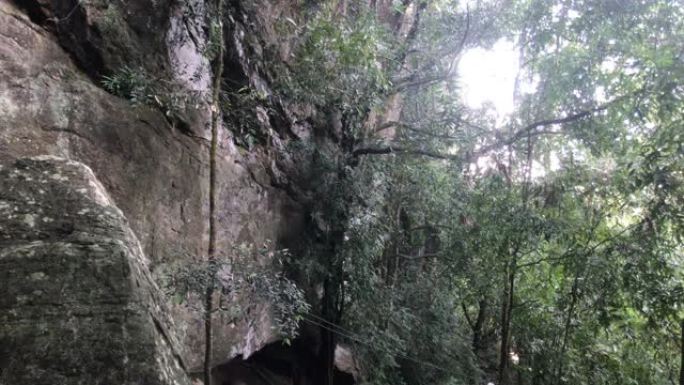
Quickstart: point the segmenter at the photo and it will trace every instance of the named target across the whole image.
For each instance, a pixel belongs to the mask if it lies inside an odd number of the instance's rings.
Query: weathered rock
[[[27,384],[179,384],[189,384],[171,322],[158,289],[152,278],[139,243],[124,217],[90,169],[81,163],[54,157],[38,157],[18,160],[14,165],[0,169],[0,309],[0,385]]]
[[[153,275],[158,275],[166,264],[191,261],[205,257],[207,231],[208,149],[206,140],[183,134],[168,125],[161,113],[145,107],[133,107],[126,101],[106,93],[81,72],[50,32],[39,27],[12,4],[0,0],[0,165],[9,165],[19,158],[43,155],[54,155],[82,162],[92,169],[115,203],[123,212],[149,260]],[[221,130],[218,165],[218,250],[229,251],[234,244],[243,242],[260,244],[267,240],[275,242],[296,236],[299,230],[300,210],[282,191],[270,187],[267,169],[273,162],[258,149],[246,154],[234,146],[227,131]],[[274,338],[265,307],[261,307],[247,319],[233,324],[217,319],[215,353],[217,363],[226,361],[237,354],[247,355]],[[201,314],[176,307],[172,311],[190,371],[201,368],[203,340]],[[254,261],[264,264],[269,261]]]
[[[169,21],[169,12],[174,4],[173,0],[138,0],[134,1],[106,0],[79,1],[75,0],[23,0],[17,2],[27,13],[35,23],[53,32],[60,44],[70,55],[81,69],[95,80],[99,80],[102,75],[111,74],[123,66],[142,67],[155,74],[168,73],[169,65],[167,58],[165,35]]]

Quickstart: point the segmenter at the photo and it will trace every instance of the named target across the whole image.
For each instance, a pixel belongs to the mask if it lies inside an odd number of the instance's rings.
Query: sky
[[[459,83],[461,87],[464,101],[467,106],[473,108],[479,108],[484,103],[488,102],[493,104],[500,119],[512,113],[514,108],[514,93],[515,79],[519,68],[518,51],[513,42],[502,39],[493,45],[491,49],[476,48],[466,51],[460,61],[458,69],[459,75]]]
[[[463,100],[467,107],[478,109],[485,103],[491,103],[497,115],[498,124],[501,125],[514,110],[514,101],[515,83],[519,68],[519,54],[514,42],[502,38],[489,49],[476,48],[466,51],[461,59],[458,69],[459,75],[459,83]],[[532,165],[532,178],[544,177],[546,171],[541,163],[534,161]],[[531,82],[523,80],[520,84],[520,92],[532,92],[536,86],[536,82]],[[493,167],[493,164],[489,158],[484,157],[477,160],[478,165],[481,170]],[[550,167],[553,171],[559,168],[559,160],[557,154],[550,154]]]

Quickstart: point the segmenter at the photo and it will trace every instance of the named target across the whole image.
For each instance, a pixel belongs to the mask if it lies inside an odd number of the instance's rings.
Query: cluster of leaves
[[[228,258],[217,258],[212,260],[180,265],[167,274],[166,293],[173,298],[176,303],[203,310],[206,304],[202,299],[209,289],[213,289],[215,306],[212,311],[224,313],[230,319],[237,320],[248,317],[250,307],[258,305],[258,299],[269,304],[275,327],[285,342],[289,342],[297,336],[300,320],[311,309],[305,299],[304,294],[293,281],[284,276],[281,269],[267,269],[262,266],[257,267],[253,265],[259,258],[273,260],[281,263],[285,259],[291,259],[289,251],[284,249],[275,251],[267,244],[257,247],[245,243],[234,247],[232,255]]]
[[[298,143],[291,149],[299,164],[312,165],[306,176],[312,193],[310,242],[303,246],[308,251],[287,264],[297,281],[313,287],[320,282],[335,282],[338,290],[326,289],[325,295],[335,292],[345,311],[339,323],[352,334],[341,334],[340,339],[355,346],[356,357],[361,365],[366,381],[373,384],[438,383],[448,378],[450,373],[459,373],[459,378],[474,378],[479,371],[471,352],[466,330],[453,311],[458,305],[450,294],[454,287],[449,276],[432,266],[431,255],[422,260],[420,254],[424,244],[435,240],[417,229],[410,238],[404,237],[406,223],[401,222],[408,212],[423,213],[422,218],[412,218],[416,227],[445,212],[445,202],[451,181],[437,167],[428,173],[422,162],[404,163],[398,159],[386,158],[368,159],[355,167],[346,167],[340,171],[338,157],[323,148]],[[406,200],[414,202],[417,206],[401,208]],[[390,250],[400,250],[403,256],[389,256]],[[429,193],[421,188],[427,185],[434,187]]]
[[[220,35],[223,33],[222,21],[217,19],[216,17],[211,17],[209,24],[209,38],[207,43],[203,50],[203,55],[210,60],[214,60],[221,50],[220,45],[222,40]],[[215,8],[212,12],[216,12]]]
[[[337,109],[348,119],[346,134],[354,136],[361,135],[361,121],[372,107],[382,103],[390,86],[390,81],[387,70],[382,65],[391,52],[389,44],[392,40],[387,29],[375,19],[371,12],[359,4],[353,15],[341,16],[332,3],[328,2],[321,5],[305,24],[297,29],[300,36],[294,62],[278,74],[276,80],[280,92],[290,100],[310,104],[324,110]],[[356,123],[350,123],[355,119]]]
[[[102,84],[107,91],[115,95],[126,99],[134,105],[146,105],[159,110],[171,121],[181,120],[183,115],[188,108],[196,108],[201,99],[201,95],[185,90],[174,83],[164,79],[151,76],[143,68],[124,66],[112,75],[103,77]]]
[[[235,134],[235,138],[238,143],[249,150],[256,144],[265,144],[267,138],[267,134],[263,132],[264,122],[259,119],[269,119],[269,105],[266,95],[255,90],[249,87],[242,87],[234,91],[230,90],[230,88],[222,90],[221,96],[221,108],[224,120]]]
[[[116,73],[110,76],[105,76],[101,82],[107,91],[113,94],[127,99],[135,104],[147,104],[154,95],[151,91],[153,82],[144,72],[144,70],[124,66]]]

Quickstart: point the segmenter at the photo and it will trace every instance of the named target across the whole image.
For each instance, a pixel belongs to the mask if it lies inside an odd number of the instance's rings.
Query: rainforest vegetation
[[[678,0],[494,0],[488,1],[394,0],[389,14],[378,14],[376,1],[302,2],[307,14],[302,20],[287,19],[275,27],[299,37],[289,65],[271,63],[276,96],[326,112],[330,141],[291,140],[281,155],[283,164],[310,164],[294,175],[295,183],[285,188],[307,206],[308,220],[305,239],[293,246],[283,262],[288,276],[309,294],[301,325],[320,328],[323,341],[322,354],[331,374],[335,347],[340,342],[352,347],[364,384],[616,384],[684,384],[684,246],[684,9]],[[470,50],[491,48],[502,41],[513,46],[518,59],[512,111],[502,113],[493,104],[474,106],[466,104],[458,63]],[[232,120],[237,142],[247,148],[260,139],[249,114],[238,113],[248,104],[267,98],[245,88],[215,95],[214,100]]]
[[[684,9],[678,0],[473,1],[394,1],[394,14],[381,19],[370,4],[318,4],[306,24],[289,23],[304,37],[292,67],[281,71],[278,80],[282,94],[338,115],[338,151],[307,142],[292,144],[290,156],[315,159],[303,179],[310,181],[311,240],[288,262],[291,273],[301,284],[322,282],[321,298],[305,321],[322,327],[330,341],[352,345],[367,384],[684,384],[682,365],[684,349],[684,246]],[[502,39],[515,45],[520,63],[513,96],[514,110],[502,117],[492,105],[474,108],[465,104],[457,66],[467,50],[491,47]],[[387,118],[391,103],[401,104],[401,112]],[[402,30],[400,20],[410,12],[414,21]]]

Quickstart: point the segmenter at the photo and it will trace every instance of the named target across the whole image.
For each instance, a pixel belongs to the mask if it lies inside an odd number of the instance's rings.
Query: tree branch
[[[459,140],[463,138],[444,134],[438,134],[427,131],[419,128],[415,126],[410,123],[398,121],[389,121],[382,124],[376,128],[375,132],[377,133],[386,129],[394,127],[402,128],[415,133],[435,138],[451,140]]]
[[[409,75],[397,81],[397,84],[394,88],[394,92],[399,92],[408,88],[432,83],[449,79],[453,74],[456,67],[455,64],[456,59],[462,52],[465,46],[470,30],[470,25],[471,21],[469,8],[466,5],[466,27],[459,44],[457,45],[455,50],[446,52],[440,55],[440,57],[454,56],[454,58],[449,65],[447,70],[443,73],[423,78],[418,78],[418,74],[421,74],[427,72],[428,68],[435,64],[435,60],[430,60],[419,68],[415,70]]]
[[[403,91],[409,88],[434,83],[446,80],[453,75],[449,71],[445,71],[445,73],[440,74],[416,79],[415,74],[407,77],[394,87],[393,91],[394,93]]]
[[[471,154],[471,159],[481,156],[491,151],[501,147],[511,145],[523,138],[530,136],[536,136],[551,133],[560,133],[562,132],[539,131],[531,132],[539,128],[554,125],[561,125],[578,121],[584,118],[589,117],[598,112],[606,110],[612,105],[625,98],[627,96],[621,96],[606,103],[590,109],[581,111],[561,118],[547,119],[534,122],[513,133],[511,136],[503,140],[495,142],[476,151]]]
[[[418,259],[429,258],[438,257],[442,254],[438,253],[429,253],[418,255],[409,255],[401,253],[396,254],[405,259],[413,260]]]
[[[621,236],[627,232],[643,224],[643,220],[626,227],[609,238],[605,239],[591,247],[582,250],[570,249],[566,250],[562,255],[555,257],[542,258],[526,263],[518,265],[518,268],[523,268],[533,266],[545,262],[559,262],[565,259],[575,257],[579,254],[589,255],[595,251],[600,247],[619,238]]]
[[[496,141],[477,150],[471,153],[463,155],[455,154],[447,154],[430,150],[416,149],[391,144],[384,147],[364,147],[356,149],[352,153],[353,158],[363,155],[406,154],[419,155],[437,159],[456,161],[470,161],[496,149],[505,146],[509,146],[521,139],[531,136],[536,136],[548,134],[559,134],[563,131],[550,131],[546,130],[532,131],[540,128],[555,125],[561,125],[578,121],[591,116],[598,112],[606,110],[612,105],[626,98],[628,96],[621,96],[606,103],[590,109],[581,111],[564,117],[537,121],[529,124],[517,131],[507,138]],[[377,129],[384,129],[392,126],[403,125],[401,122],[387,122]]]
[[[437,159],[457,161],[462,159],[462,157],[455,155],[441,153],[427,150],[407,148],[400,146],[389,145],[385,147],[365,147],[354,150],[351,155],[355,157],[363,155],[375,155],[398,154],[402,154],[419,155]]]

